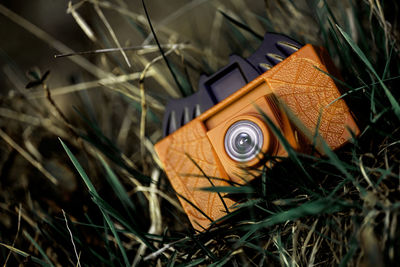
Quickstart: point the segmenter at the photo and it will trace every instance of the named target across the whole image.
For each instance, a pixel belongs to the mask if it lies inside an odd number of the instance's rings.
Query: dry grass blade
[[[278,233],[272,237],[274,244],[278,251],[280,260],[282,266],[287,266],[287,267],[291,266],[289,261],[290,255],[286,249],[284,248],[282,243],[281,242],[281,238]]]
[[[0,13],[8,18],[28,31],[40,39],[47,43],[62,54],[66,54],[73,53],[74,51],[35,25],[20,16],[4,6],[4,5],[0,4]],[[95,76],[100,77],[107,77],[111,75],[95,65],[91,63],[83,57],[78,56],[69,58],[72,61],[87,71]]]
[[[68,5],[67,13],[71,13],[71,14],[84,33],[85,33],[92,42],[96,42],[97,40],[97,39],[93,31],[83,18],[80,15],[76,10],[76,5],[73,6],[71,0],[70,2],[69,0]]]
[[[165,31],[165,29],[168,29],[167,33],[170,35],[174,34],[176,36],[179,34],[175,32],[171,32],[171,30],[165,26],[169,23],[175,20],[181,16],[186,14],[195,8],[206,2],[210,0],[194,0],[182,6],[174,12],[173,12],[167,16],[157,24],[160,29]],[[143,43],[144,44],[148,44],[154,39],[154,35],[153,34],[149,34],[145,39]]]
[[[392,34],[389,30],[388,22],[386,21],[382,6],[379,0],[368,0],[371,9],[370,14],[370,23],[372,23],[372,18],[373,14],[375,15],[384,31],[386,37],[385,40],[385,45],[386,53],[389,54],[389,40],[393,38]]]
[[[359,166],[362,174],[365,179],[370,187],[374,190],[375,190],[375,187],[368,175],[366,171],[362,160],[364,155],[361,155],[359,158]]]
[[[219,45],[219,40],[221,33],[221,29],[223,21],[223,17],[221,13],[216,10],[214,14],[214,18],[211,29],[210,34],[210,44],[206,47],[205,52],[207,59],[208,63],[212,69],[217,69],[219,61],[219,60],[215,58],[215,52],[214,52]]]
[[[2,130],[0,128],[0,137],[14,149],[19,153],[30,163],[44,175],[52,184],[56,185],[58,184],[58,180],[48,171],[44,168],[42,164],[36,160],[26,151],[20,146],[7,134]]]
[[[296,265],[298,261],[297,249],[298,243],[298,238],[300,230],[299,228],[300,224],[300,223],[298,220],[292,227],[292,253],[291,257],[292,261],[291,262],[292,266]]]
[[[141,73],[136,72],[134,73],[126,74],[118,76],[104,78],[93,81],[80,83],[68,86],[61,87],[59,88],[55,88],[51,90],[51,96],[58,96],[89,89],[97,87],[100,85],[105,86],[110,86],[124,83],[130,81],[138,80]],[[28,95],[29,99],[42,98],[46,96],[41,92],[33,92]],[[148,96],[152,101],[159,105],[162,105],[150,96]],[[151,77],[155,74],[153,71],[149,71],[147,75]]]
[[[394,212],[392,218],[390,229],[390,233],[389,236],[391,241],[392,241],[389,246],[389,257],[392,261],[394,259],[395,253],[393,241],[396,239],[396,229],[398,225],[397,224],[398,216],[398,212]]]
[[[76,255],[77,262],[77,266],[81,266],[80,260],[80,256],[78,255],[76,247],[72,233],[69,227],[68,222],[65,211],[62,208],[62,211],[64,218],[66,226],[67,229],[70,235],[71,242],[73,246],[75,255]]]
[[[302,245],[301,251],[301,255],[303,258],[304,262],[307,262],[306,251],[306,250],[311,239],[315,231],[316,227],[318,223],[318,219],[316,220],[315,220],[310,230],[307,235],[305,240]]]
[[[100,18],[103,22],[110,34],[113,40],[117,46],[121,53],[129,68],[131,67],[130,61],[129,60],[125,52],[122,48],[118,39],[115,33],[104,14],[96,1],[94,4],[94,8]]]
[[[3,243],[0,243],[0,245],[5,247],[11,251],[16,253],[25,257],[28,257],[29,255],[29,254],[16,248],[12,246],[7,245]]]
[[[175,207],[178,211],[183,212],[184,212],[183,208],[181,206],[178,202],[168,195],[159,189],[155,188],[141,186],[137,186],[133,191],[133,193],[142,192],[146,192],[158,194],[159,196],[163,198]]]
[[[16,246],[15,245],[15,243],[19,235],[21,223],[21,204],[19,204],[18,214],[17,231],[15,237],[11,246],[12,247]],[[11,255],[12,250],[10,250],[7,256],[3,266],[6,267],[7,265],[7,263]]]
[[[323,236],[319,235],[313,245],[312,251],[311,252],[310,257],[308,261],[308,266],[310,267],[315,266],[314,262],[315,262],[316,255],[320,247],[322,241],[322,237]],[[324,233],[327,228],[326,228],[321,232]]]
[[[164,58],[164,56],[160,55],[147,64],[144,69],[140,75],[139,82],[139,86],[141,93],[141,110],[140,129],[141,149],[142,158],[144,161],[145,149],[145,126],[147,110],[146,100],[145,95],[144,80],[151,66],[160,60]],[[167,56],[178,48],[177,44],[176,46],[174,46],[165,53],[165,56]],[[143,163],[143,167],[147,165]]]
[[[2,14],[31,33],[36,36],[40,39],[47,43],[62,54],[73,54],[74,51],[41,29],[25,19],[21,17],[4,6],[0,4],[0,14]],[[116,78],[113,74],[105,71],[90,62],[82,56],[76,55],[78,56],[70,57],[67,58],[83,68],[90,73],[96,77],[101,79],[104,78]],[[134,94],[140,95],[139,89],[127,83],[124,83],[124,86]]]
[[[150,191],[149,207],[151,222],[150,228],[148,230],[148,234],[160,235],[162,232],[162,219],[160,205],[158,197],[155,191],[157,184],[159,180],[160,172],[158,169],[154,169],[151,176],[153,182],[150,185]],[[133,262],[131,266],[137,266],[142,258],[144,254],[147,247],[145,244],[141,244],[137,252]]]
[[[234,6],[237,10],[240,10],[241,14],[246,15],[245,17],[244,15],[247,24],[248,24],[250,28],[255,30],[257,32],[261,32],[261,33],[265,31],[264,27],[262,26],[260,22],[255,15],[251,12],[250,13],[249,5],[248,5],[244,2],[240,0],[232,0],[232,2]]]
[[[9,109],[0,107],[0,116],[3,117],[19,121],[25,123],[30,124],[35,126],[39,126],[49,124],[51,123],[51,120],[47,119],[48,120],[44,120],[39,117],[26,114]],[[42,122],[44,121],[45,123]]]
[[[57,54],[56,53],[55,58],[67,57],[79,55],[88,55],[99,54],[115,52],[119,52],[120,48],[105,48],[103,49],[98,49],[86,51],[80,51],[69,54]],[[153,45],[138,45],[140,46],[135,46],[123,47],[121,48],[125,51],[135,51],[137,55],[144,55],[150,53],[158,52],[159,50],[157,46]],[[166,48],[170,48],[173,46],[177,45],[182,48],[190,48],[190,46],[185,43],[179,43],[175,44],[165,44],[161,45],[161,47]]]

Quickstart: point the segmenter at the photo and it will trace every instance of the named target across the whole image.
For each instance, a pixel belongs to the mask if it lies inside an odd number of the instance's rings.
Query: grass
[[[375,1],[275,0],[266,2],[266,14],[259,12],[260,1],[248,6],[241,0],[219,1],[194,0],[180,6],[171,1],[174,12],[162,12],[161,20],[156,13],[172,7],[151,5],[151,1],[137,1],[133,3],[89,0],[70,3],[66,8],[90,42],[92,52],[60,57],[54,60],[71,60],[82,75],[77,83],[53,87],[52,76],[58,69],[32,70],[28,81],[15,67],[3,67],[8,93],[0,95],[0,259],[3,265],[32,264],[48,266],[148,266],[280,266],[330,265],[351,266],[373,266],[394,265],[399,261],[400,165],[399,93],[397,89],[400,75],[398,5],[396,1]],[[361,129],[361,134],[339,150],[331,151],[324,142],[318,142],[326,156],[321,158],[295,152],[269,119],[265,118],[271,129],[287,147],[290,157],[278,160],[272,169],[265,165],[259,178],[242,186],[220,187],[213,186],[203,189],[223,196],[226,192],[240,201],[234,210],[201,233],[192,229],[155,155],[153,144],[161,138],[161,122],[166,100],[189,94],[204,70],[210,73],[227,62],[227,54],[232,51],[247,56],[259,43],[260,29],[284,33],[300,41],[325,46],[341,71],[343,98],[351,108]],[[54,54],[70,54],[74,51],[42,29],[0,4],[0,14],[39,39],[54,50]],[[16,65],[6,51],[1,51],[0,55],[8,65]],[[113,52],[105,49],[115,45],[117,49]],[[211,181],[219,177],[202,177]]]

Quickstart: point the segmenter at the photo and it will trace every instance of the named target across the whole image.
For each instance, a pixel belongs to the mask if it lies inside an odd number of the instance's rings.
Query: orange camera
[[[351,137],[350,129],[357,136],[359,130],[345,102],[340,98],[340,93],[333,80],[325,72],[334,73],[333,64],[324,49],[308,44],[302,47],[293,47],[293,52],[274,66],[230,94],[202,113],[194,108],[193,119],[189,120],[183,111],[182,126],[175,129],[154,146],[164,166],[165,171],[181,202],[194,228],[200,230],[208,227],[211,221],[218,219],[226,214],[225,204],[229,209],[235,202],[226,197],[223,202],[218,194],[199,190],[200,188],[215,186],[228,186],[230,180],[241,184],[256,176],[265,164],[270,164],[264,155],[286,157],[288,153],[264,120],[265,115],[279,129],[290,145],[297,151],[301,151],[311,143],[310,139],[315,133],[318,127],[318,133],[333,150],[346,143]],[[169,124],[174,123],[169,117]],[[282,44],[290,47],[290,43]]]

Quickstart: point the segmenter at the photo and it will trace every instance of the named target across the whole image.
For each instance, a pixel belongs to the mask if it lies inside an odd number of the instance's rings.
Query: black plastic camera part
[[[184,98],[170,100],[167,105],[163,120],[163,133],[164,137],[172,133],[199,115],[247,84],[248,83],[289,56],[303,46],[294,40],[281,34],[270,33],[266,33],[260,46],[252,55],[245,59],[237,55],[231,55],[229,58],[229,64],[210,76],[203,75],[200,77],[198,91],[192,95]]]

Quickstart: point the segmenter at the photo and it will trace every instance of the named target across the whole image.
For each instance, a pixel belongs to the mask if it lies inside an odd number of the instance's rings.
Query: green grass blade
[[[343,174],[344,174],[347,180],[352,181],[355,186],[359,189],[361,194],[364,195],[366,192],[365,188],[362,187],[356,180],[347,170],[346,166],[345,165],[330,148],[323,138],[319,138],[320,144],[322,146],[324,153],[328,156],[329,160],[329,163],[337,168]],[[332,198],[335,192],[333,190],[330,195]]]
[[[349,262],[352,258],[356,252],[359,247],[359,245],[355,237],[352,237],[351,242],[350,240],[349,248],[346,254],[341,260],[340,264],[338,265],[341,267],[349,266]]]
[[[400,120],[400,105],[391,93],[387,86],[384,83],[380,77],[375,70],[371,63],[366,56],[346,32],[341,29],[337,24],[336,26],[346,41],[350,46],[353,50],[364,63],[371,72],[376,78],[378,80],[391,104],[394,111],[399,120]]]
[[[191,262],[178,265],[180,267],[192,267],[197,266],[204,262],[205,260],[205,258],[200,258],[202,259],[198,259],[194,260]]]
[[[70,150],[63,141],[62,141],[60,137],[59,140],[61,143],[68,156],[76,169],[81,177],[88,188],[90,193],[96,196],[98,196],[97,192],[94,186],[90,180],[86,173],[76,158],[72,153]]]
[[[35,240],[30,236],[28,232],[24,230],[23,233],[24,235],[32,244],[39,252],[45,260],[47,262],[48,266],[55,266],[51,261],[49,258],[43,250]]]
[[[248,226],[244,227],[251,230],[249,231],[253,233],[258,230],[266,227],[270,227],[274,225],[288,221],[293,221],[300,218],[308,216],[315,216],[337,212],[343,209],[345,205],[339,201],[335,201],[329,198],[324,198],[313,201],[310,201],[303,204],[298,207],[285,211],[277,213],[271,216],[265,220],[253,225]]]
[[[257,33],[253,30],[247,25],[235,19],[227,14],[221,10],[218,11],[229,21],[234,25],[250,33],[255,37],[260,40],[263,40],[263,36]]]
[[[214,192],[224,193],[233,194],[251,194],[255,192],[254,188],[253,188],[249,186],[242,186],[238,187],[232,186],[217,186],[213,187],[206,187],[198,188],[203,191]]]
[[[217,258],[211,250],[203,243],[197,239],[197,237],[189,233],[189,238],[195,242],[199,247],[201,249],[213,260],[217,260]]]
[[[173,70],[170,63],[165,54],[164,51],[161,46],[154,29],[145,3],[145,0],[142,0],[142,5],[145,12],[146,17],[152,33],[155,41],[162,56],[174,80],[182,95],[185,96],[186,96],[181,84],[179,82],[175,72]]]
[[[384,80],[388,74],[389,70],[389,68],[393,54],[393,52],[395,48],[395,44],[394,42],[391,46],[390,52],[385,64],[385,67],[382,75],[382,79]]]
[[[102,210],[101,211],[102,213],[104,218],[112,233],[115,238],[117,243],[119,247],[124,260],[124,262],[126,266],[130,266],[130,264],[124,247],[123,246],[118,234],[112,221],[108,215]]]
[[[167,264],[166,267],[174,267],[175,265],[177,253],[177,251],[175,250],[169,259]]]
[[[101,197],[97,196],[93,196],[93,200],[98,207],[103,210],[106,214],[110,216],[116,220],[124,226],[128,231],[136,236],[140,239],[141,239],[143,243],[147,245],[147,246],[150,250],[155,251],[155,248],[140,231],[141,230],[134,229],[138,227],[136,225],[133,221],[131,224],[127,222],[127,220],[123,218],[123,216],[119,213],[103,199]]]
[[[215,187],[214,183],[212,181],[201,168],[197,163],[190,155],[186,154],[186,155],[192,162],[201,172],[207,179],[213,188],[214,187]],[[213,191],[217,193],[224,207],[226,212],[229,213],[229,210],[225,202],[220,193],[221,192],[215,191]]]
[[[310,181],[314,181],[313,180],[304,167],[297,155],[296,151],[294,150],[286,139],[278,128],[272,121],[265,113],[264,111],[257,106],[256,107],[257,111],[261,114],[268,127],[269,127],[275,136],[276,136],[283,146],[288,153],[290,159],[294,161],[294,162],[303,172]]]
[[[115,193],[122,203],[126,208],[128,207],[132,209],[133,210],[135,210],[135,207],[128,194],[116,175],[112,170],[105,160],[100,156],[102,155],[98,155],[99,158],[101,163],[106,171],[106,174],[107,180],[111,186]]]
[[[203,211],[192,202],[185,197],[181,194],[180,194],[177,192],[175,192],[176,195],[180,198],[181,198],[190,205],[198,211],[212,223],[213,221],[213,219],[212,219]]]
[[[262,196],[265,197],[267,196],[267,173],[268,169],[266,165],[264,165],[262,172],[261,178],[261,182]]]
[[[32,261],[41,265],[42,266],[52,266],[47,262],[40,259],[25,252],[9,245],[2,243],[0,243],[0,246],[2,246],[8,249],[12,252],[22,256],[26,258],[28,258],[32,259]]]
[[[94,198],[100,198],[94,186],[90,180],[86,173],[76,158],[62,140],[59,138],[60,141],[62,145],[68,156],[77,170],[84,182],[88,188],[89,192],[91,193]],[[125,248],[124,248],[117,232],[114,225],[109,216],[100,205],[99,207],[105,220],[114,236],[119,247],[124,260],[126,266],[130,266],[126,253]]]

